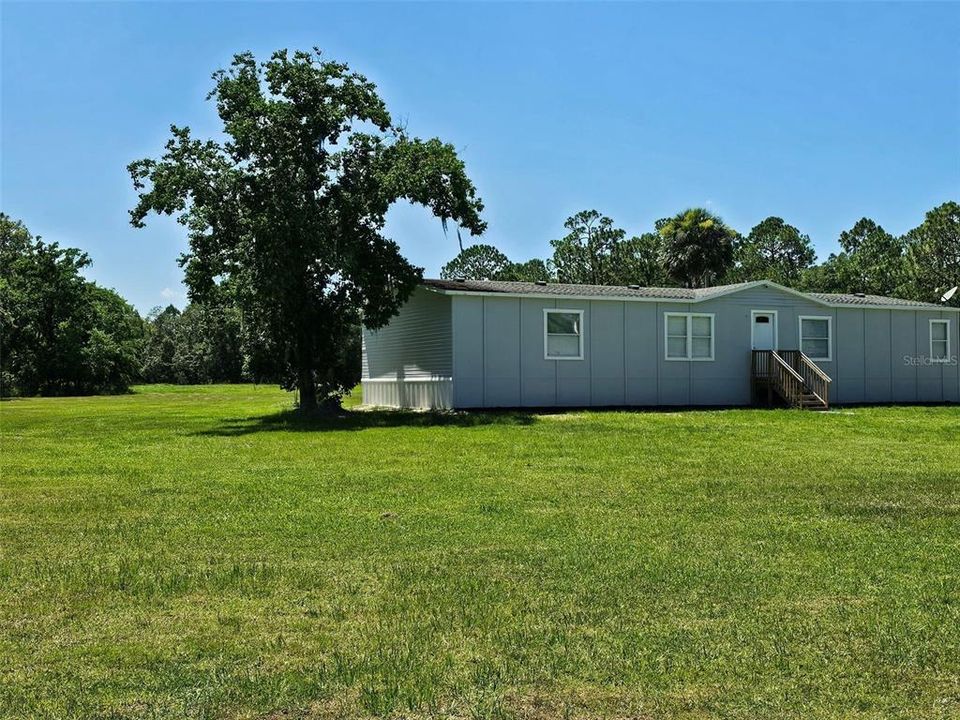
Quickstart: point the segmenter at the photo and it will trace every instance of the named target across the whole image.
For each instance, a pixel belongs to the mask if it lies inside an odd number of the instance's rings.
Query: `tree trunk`
[[[311,414],[317,412],[317,398],[316,385],[313,374],[311,369],[301,367],[298,373],[297,385],[299,394],[299,408],[302,414]]]

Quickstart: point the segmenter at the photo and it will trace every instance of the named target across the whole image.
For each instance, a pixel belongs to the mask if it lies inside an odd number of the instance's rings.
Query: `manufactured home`
[[[390,323],[378,331],[363,331],[362,385],[365,405],[430,408],[669,406],[727,406],[774,403],[823,409],[834,403],[960,403],[960,364],[957,360],[960,309],[873,295],[805,293],[766,280],[702,289],[625,287],[490,281],[424,280]]]

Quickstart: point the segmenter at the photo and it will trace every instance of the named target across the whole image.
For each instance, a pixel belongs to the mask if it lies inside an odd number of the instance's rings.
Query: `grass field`
[[[433,415],[354,412],[342,420],[305,424],[284,413],[291,399],[272,387],[148,387],[122,397],[18,400],[0,404],[0,716],[24,718],[734,718],[960,718],[960,410],[953,408],[854,409],[823,414],[788,411]]]

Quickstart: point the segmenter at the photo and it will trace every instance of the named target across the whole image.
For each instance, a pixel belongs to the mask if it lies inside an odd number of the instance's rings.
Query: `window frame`
[[[563,308],[543,308],[543,345],[544,359],[552,361],[580,361],[584,360],[584,333],[585,329],[584,320],[585,311],[583,309]],[[553,356],[549,355],[548,336],[552,335],[569,337],[573,334],[559,333],[548,333],[548,319],[549,315],[554,313],[559,314],[577,314],[579,317],[578,323],[579,327],[578,340],[579,338],[579,352],[577,356]]]
[[[663,314],[664,357],[665,361],[692,362],[715,362],[716,332],[715,313],[677,312],[670,311]],[[686,357],[670,357],[669,352],[669,317],[683,317],[687,320],[686,325]],[[710,357],[693,357],[693,318],[708,318],[710,322]]]
[[[932,363],[942,364],[949,363],[952,357],[950,319],[936,318],[930,318],[928,322],[929,348],[929,358]],[[942,358],[935,358],[933,351],[934,342],[933,331],[934,324],[943,324],[946,328],[945,340],[946,346],[946,355]],[[944,342],[944,340],[937,340],[936,342]]]
[[[811,361],[818,362],[832,362],[833,341],[832,316],[822,316],[798,315],[798,347],[800,351],[806,355],[803,349],[804,336],[803,333],[803,320],[827,320],[827,357],[816,357],[808,356]],[[824,338],[808,338],[819,340]]]

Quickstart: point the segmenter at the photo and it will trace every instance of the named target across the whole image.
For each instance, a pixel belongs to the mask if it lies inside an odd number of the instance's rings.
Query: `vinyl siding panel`
[[[911,358],[916,357],[916,312],[891,311],[890,323],[891,331],[890,340],[891,346],[892,402],[914,402],[918,401],[917,382],[917,366],[911,362]]]
[[[595,406],[613,406],[625,404],[624,345],[624,302],[591,301],[588,323],[591,327],[589,351],[587,354],[592,364],[590,375],[590,403]]]
[[[952,358],[950,363],[944,367],[944,401],[956,403],[960,401],[960,356],[960,319],[956,315],[952,316],[948,313],[942,313],[943,319],[950,319],[949,329],[951,341],[951,352]]]
[[[690,384],[692,363],[687,361],[665,359],[665,326],[667,313],[684,313],[691,312],[691,305],[684,303],[657,303],[657,351],[658,373],[658,391],[657,404],[665,406],[682,406],[691,404]]]
[[[520,332],[520,394],[520,405],[530,407],[548,407],[557,405],[557,361],[544,359],[543,329],[544,325],[544,309],[556,307],[556,301],[530,298],[522,298],[520,312],[521,323]]]
[[[561,299],[555,305],[559,309],[584,310],[584,323],[582,331],[584,335],[584,360],[551,360],[556,366],[557,382],[557,406],[584,407],[591,405],[591,375],[593,354],[590,350],[593,331],[590,309],[593,302]]]
[[[893,345],[891,336],[892,318],[893,311],[871,310],[863,312],[864,328],[864,402],[891,402],[893,395]]]
[[[451,302],[450,297],[418,288],[387,326],[376,331],[364,330],[362,375],[363,379],[416,379],[449,378],[453,375]]]
[[[452,301],[454,383],[453,391],[455,407],[484,407],[484,298],[475,296],[453,296]]]
[[[835,370],[833,399],[839,403],[863,403],[865,396],[865,330],[864,309],[837,309],[833,340],[835,356],[834,361]]]
[[[690,405],[719,405],[742,404],[749,402],[750,396],[751,338],[752,306],[726,303],[721,299],[708,305],[692,305],[690,311],[714,314],[714,362],[689,362],[691,381]]]
[[[501,298],[485,297],[483,301],[484,311],[483,330],[484,384],[485,399],[484,405],[490,407],[515,407],[520,405],[520,299],[515,297]]]
[[[657,330],[658,319],[657,305],[653,303],[624,303],[624,358],[625,382],[625,402],[630,405],[641,406],[655,406],[659,400],[658,383],[659,360],[662,347]]]

